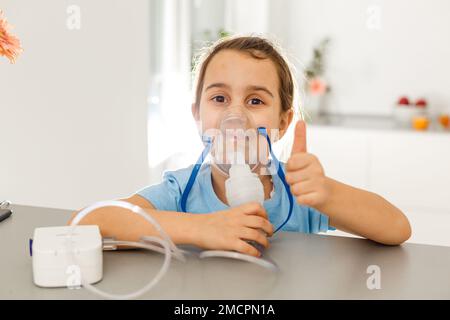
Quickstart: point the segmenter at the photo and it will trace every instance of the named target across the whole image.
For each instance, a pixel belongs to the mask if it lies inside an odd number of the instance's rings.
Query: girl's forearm
[[[81,220],[80,224],[85,225],[97,225],[99,226],[102,237],[113,237],[118,240],[139,241],[142,236],[157,236],[159,235],[154,226],[142,217],[127,210],[122,208],[112,207],[105,207],[93,211],[87,216]],[[198,225],[197,221],[199,217],[193,214],[185,213],[160,211],[146,208],[144,210],[150,214],[161,225],[163,229],[171,238],[175,244],[195,244],[196,238],[195,236]]]
[[[405,242],[411,236],[411,228],[408,220],[404,214],[397,208],[380,196],[376,194],[349,186],[329,178],[326,179],[330,190],[330,198],[324,205],[317,209],[329,216],[329,224],[335,228],[355,234],[384,244],[395,245]]]

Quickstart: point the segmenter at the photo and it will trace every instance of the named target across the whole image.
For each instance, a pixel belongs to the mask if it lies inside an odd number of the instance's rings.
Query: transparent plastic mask
[[[259,173],[261,168],[265,167],[268,163],[268,146],[265,138],[258,134],[257,127],[249,112],[242,108],[235,108],[223,112],[216,126],[217,130],[212,130],[208,136],[212,138],[213,143],[211,153],[211,162],[224,176],[228,177],[231,166],[248,164],[252,172]]]

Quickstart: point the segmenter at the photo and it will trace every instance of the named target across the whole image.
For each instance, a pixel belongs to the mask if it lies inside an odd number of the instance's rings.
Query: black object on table
[[[12,212],[12,210],[10,209],[0,209],[0,222],[6,219],[11,216]]]
[[[13,211],[9,208],[11,204],[11,202],[6,200],[4,201],[0,201],[0,222],[6,219],[11,216],[12,212]]]

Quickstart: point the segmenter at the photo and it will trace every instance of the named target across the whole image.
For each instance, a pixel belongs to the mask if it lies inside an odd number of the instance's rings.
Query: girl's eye
[[[249,100],[249,104],[254,105],[259,105],[264,104],[263,101],[257,98],[253,98]]]
[[[218,103],[224,103],[226,100],[227,99],[223,96],[217,96],[213,98],[212,99],[212,100]]]

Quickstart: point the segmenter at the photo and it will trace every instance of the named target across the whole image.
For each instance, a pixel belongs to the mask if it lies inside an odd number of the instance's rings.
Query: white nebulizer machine
[[[59,287],[70,286],[73,284],[70,275],[79,273],[82,269],[83,276],[88,283],[95,283],[101,280],[103,275],[103,271],[102,238],[98,226],[92,225],[87,226],[78,226],[74,231],[71,237],[69,236],[70,226],[36,228],[33,235],[32,256],[33,278],[36,285],[42,287]],[[74,256],[76,257],[77,267],[71,264],[71,256],[69,249],[68,241],[72,242],[75,249]]]
[[[30,253],[32,257],[33,273],[33,280],[36,285],[42,287],[59,287],[76,288],[82,286],[92,292],[108,299],[135,299],[154,287],[167,272],[172,257],[185,262],[185,252],[176,246],[154,218],[140,207],[123,201],[103,201],[90,206],[82,210],[73,218],[70,226],[37,228],[34,233],[34,237],[30,242]],[[145,286],[139,290],[126,295],[117,295],[104,292],[92,285],[102,279],[103,273],[103,250],[116,250],[119,245],[156,251],[164,254],[164,261],[162,267],[153,279]],[[139,242],[123,241],[107,238],[102,238],[98,226],[86,225],[77,225],[80,221],[92,211],[104,207],[121,207],[141,216],[154,226],[160,236],[143,236]]]
[[[70,226],[58,227],[37,228],[34,233],[34,239],[30,241],[30,252],[32,256],[34,284],[43,287],[73,287],[82,286],[92,292],[108,299],[132,299],[138,297],[154,287],[167,272],[172,257],[184,262],[187,252],[178,248],[159,224],[150,214],[138,206],[122,201],[102,201],[94,204],[80,211],[72,220]],[[211,151],[212,165],[227,177],[225,185],[228,204],[233,207],[251,202],[264,203],[264,188],[256,171],[265,169],[266,174],[278,174],[285,188],[289,199],[289,211],[285,220],[275,231],[280,230],[288,221],[291,216],[294,202],[281,165],[273,153],[269,136],[264,126],[256,129],[249,114],[242,110],[232,110],[224,113],[218,125],[219,130],[214,137],[202,134],[205,147],[198,161],[194,166],[186,186],[181,195],[180,204],[182,212],[188,212],[187,202],[191,189],[202,164]],[[109,294],[98,289],[93,284],[101,280],[103,276],[103,250],[116,250],[120,246],[134,247],[155,251],[164,254],[164,261],[159,271],[153,279],[141,289],[135,292],[123,295]],[[142,217],[154,226],[160,236],[143,236],[139,242],[122,241],[106,238],[102,238],[98,226],[78,225],[81,220],[95,209],[112,206],[127,209]],[[278,270],[276,264],[263,255],[259,258],[233,251],[209,250],[200,252],[199,258],[222,257],[244,260],[274,271]],[[253,245],[263,254],[264,249],[262,245],[249,241]],[[264,163],[259,161],[269,154],[272,162]],[[256,152],[248,147],[251,141],[256,143]]]

